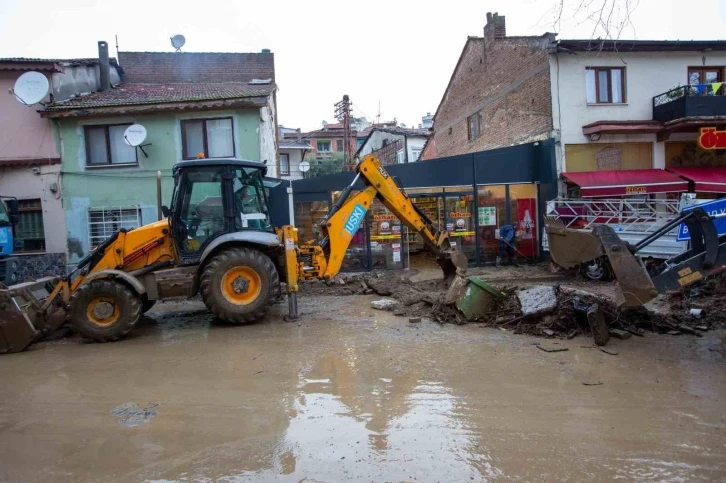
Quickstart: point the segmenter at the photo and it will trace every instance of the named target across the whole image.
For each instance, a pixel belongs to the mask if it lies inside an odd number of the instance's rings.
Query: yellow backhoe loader
[[[0,288],[0,353],[19,352],[68,321],[83,336],[99,342],[114,341],[126,335],[157,300],[191,297],[199,293],[205,304],[218,318],[231,323],[250,322],[262,318],[272,301],[281,295],[281,281],[286,282],[290,319],[297,318],[298,281],[308,279],[332,279],[341,268],[347,248],[375,199],[379,200],[410,229],[420,234],[436,252],[446,278],[452,280],[466,269],[467,259],[461,252],[452,249],[447,233],[442,231],[416,207],[374,156],[366,156],[356,167],[356,179],[363,183],[365,189],[351,197],[354,182],[346,188],[321,225],[322,241],[299,242],[297,229],[291,226],[274,227],[271,223],[263,179],[267,168],[260,162],[226,159],[203,159],[179,162],[173,169],[175,185],[170,208],[164,208],[165,219],[136,229],[119,231],[82,259],[71,274]]]

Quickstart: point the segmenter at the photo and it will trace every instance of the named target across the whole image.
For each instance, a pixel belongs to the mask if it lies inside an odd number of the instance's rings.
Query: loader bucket
[[[566,269],[578,267],[583,263],[589,262],[598,258],[605,254],[600,239],[591,232],[571,229],[566,228],[561,220],[549,217],[545,217],[545,226],[548,238],[549,248],[551,258],[554,263],[559,266]]]
[[[0,354],[18,352],[22,351],[36,340],[50,333],[65,322],[65,309],[58,306],[52,306],[47,310],[41,311],[42,306],[52,291],[53,286],[58,280],[57,278],[49,277],[37,281],[15,285],[8,287],[0,285]]]

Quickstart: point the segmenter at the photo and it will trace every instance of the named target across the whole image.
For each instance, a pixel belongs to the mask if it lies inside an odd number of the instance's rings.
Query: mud
[[[36,344],[24,353],[2,356],[2,394],[0,404],[0,481],[229,482],[260,481],[561,481],[717,481],[726,478],[724,399],[726,395],[726,332],[710,331],[700,338],[663,336],[649,333],[644,337],[609,342],[617,357],[593,349],[586,338],[549,341],[476,325],[444,326],[426,319],[413,325],[391,313],[371,310],[369,303],[380,296],[316,296],[300,295],[301,322],[283,323],[284,302],[263,322],[241,327],[216,323],[199,302],[158,304],[125,341],[93,345],[74,338]],[[135,415],[156,413],[139,425],[121,425],[116,414]],[[569,349],[551,353],[536,349],[541,340],[543,346]]]

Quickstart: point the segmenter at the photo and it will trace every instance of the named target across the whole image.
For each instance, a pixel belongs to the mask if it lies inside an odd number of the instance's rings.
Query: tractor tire
[[[215,316],[228,323],[239,324],[253,322],[262,318],[268,310],[271,300],[280,293],[279,277],[275,266],[270,258],[257,250],[248,248],[231,248],[218,254],[207,264],[202,273],[200,283],[200,291],[204,303]]]
[[[143,301],[142,302],[142,314],[145,314],[154,307],[157,301],[158,300],[145,300]]]
[[[110,279],[103,279],[90,281],[78,288],[71,298],[70,308],[68,319],[75,330],[88,339],[104,343],[118,340],[131,331],[141,316],[142,310],[142,302],[137,294],[124,284]]]

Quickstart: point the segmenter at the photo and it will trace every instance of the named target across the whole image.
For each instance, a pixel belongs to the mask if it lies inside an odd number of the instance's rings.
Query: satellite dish
[[[29,106],[39,103],[46,97],[50,89],[49,81],[45,75],[41,73],[32,71],[22,74],[17,80],[14,86],[13,93],[20,102]]]
[[[172,46],[177,50],[175,51],[180,51],[181,47],[183,47],[185,43],[185,38],[182,34],[177,34],[171,38],[171,42]]]
[[[299,165],[299,170],[304,173],[308,171],[310,169],[310,165],[308,161],[302,161]]]
[[[137,124],[133,124],[126,129],[124,133],[124,139],[127,144],[133,147],[139,146],[143,143],[146,138],[147,134],[147,130],[143,125]]]

